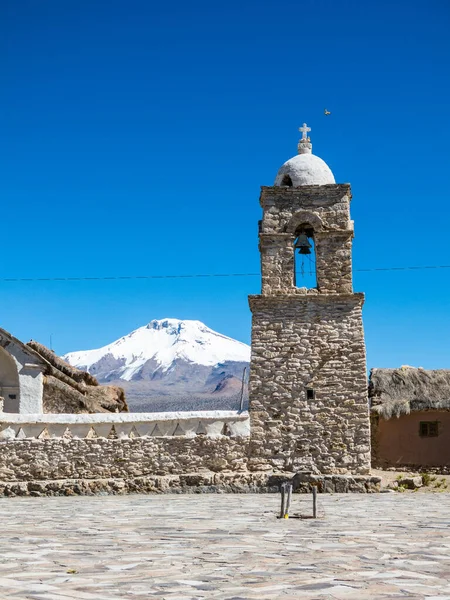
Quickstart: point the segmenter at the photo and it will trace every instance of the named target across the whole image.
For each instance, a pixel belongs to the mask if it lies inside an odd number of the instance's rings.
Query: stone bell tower
[[[262,277],[262,293],[248,297],[252,314],[252,348],[249,391],[251,418],[251,463],[255,469],[270,467],[281,470],[366,474],[370,468],[370,438],[365,347],[362,320],[363,293],[353,293],[351,255],[354,223],[350,220],[351,189],[349,184],[336,184],[332,172],[323,160],[312,154],[312,146],[307,133],[311,130],[304,124],[297,155],[281,166],[273,187],[261,187],[260,203],[263,211],[259,234]],[[294,245],[304,255],[310,247],[314,253],[317,287],[310,288],[296,286]]]

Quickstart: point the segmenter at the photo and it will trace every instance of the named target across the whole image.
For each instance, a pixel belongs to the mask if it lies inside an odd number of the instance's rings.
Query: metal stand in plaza
[[[285,518],[285,519],[289,518],[289,511],[291,500],[293,485],[290,483],[285,482],[281,484],[281,503],[280,518]]]
[[[293,487],[292,483],[285,482],[281,484],[280,492],[281,490],[281,505],[279,517],[281,519],[289,519],[289,511],[291,502]],[[312,490],[313,507],[312,516],[300,515],[294,515],[294,518],[317,518],[317,487],[313,485]]]

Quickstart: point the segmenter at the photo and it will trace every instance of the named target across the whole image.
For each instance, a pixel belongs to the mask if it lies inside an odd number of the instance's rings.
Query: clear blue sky
[[[3,244],[0,277],[57,277],[259,272],[257,233],[259,185],[271,185],[280,165],[296,153],[297,127],[305,121],[311,126],[314,151],[330,165],[338,182],[352,182],[352,215],[355,221],[354,269],[417,265],[450,265],[449,75],[450,47],[448,39],[449,0],[379,0],[227,1],[153,2],[146,0],[2,0],[0,11],[1,68],[0,127],[0,180]],[[216,330],[249,343],[250,317],[246,295],[260,292],[260,277],[104,282],[0,282],[0,325],[25,341],[32,338],[48,344],[51,333],[57,353],[101,346],[155,318],[172,317],[201,320]],[[355,273],[354,288],[367,294],[364,315],[369,366],[390,367],[408,364],[430,368],[450,367],[450,269],[423,271]]]

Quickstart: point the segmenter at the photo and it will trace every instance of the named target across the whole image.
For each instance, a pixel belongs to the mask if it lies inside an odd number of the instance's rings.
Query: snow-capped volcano
[[[126,389],[129,403],[133,404],[133,397],[140,398],[158,396],[196,394],[232,394],[237,392],[244,368],[250,360],[250,346],[211,330],[200,321],[171,319],[153,320],[153,321],[110,344],[98,349],[68,353],[62,357],[70,364],[93,374],[102,382],[116,381]]]
[[[248,362],[250,358],[250,346],[215,332],[199,321],[170,319],[155,320],[108,345],[98,349],[68,353],[62,358],[70,364],[88,371],[102,378],[114,371],[114,375],[119,379],[131,381],[149,359],[155,361],[162,373],[167,371],[177,359],[198,365],[212,366],[229,361]],[[112,369],[105,368],[104,362],[109,362]]]

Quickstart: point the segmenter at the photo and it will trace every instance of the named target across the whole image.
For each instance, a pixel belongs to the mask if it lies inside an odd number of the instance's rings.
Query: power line
[[[174,275],[158,275],[136,276],[121,276],[99,277],[66,277],[44,278],[0,278],[0,282],[30,282],[77,281],[98,281],[121,280],[138,280],[161,279],[201,278],[216,277],[241,277],[256,276],[260,273],[231,273],[227,274],[196,274]]]
[[[122,276],[88,277],[73,277],[19,278],[0,278],[0,282],[50,282],[93,281],[109,281],[132,280],[174,279],[204,278],[237,277],[251,277],[260,276],[260,273],[211,273],[209,274],[187,274],[165,275]],[[379,272],[396,271],[419,270],[442,269],[450,269],[450,265],[433,265],[431,266],[415,266],[393,267],[385,267],[361,269],[354,269],[353,272]]]
[[[416,266],[396,267],[380,268],[358,269],[354,269],[354,272],[363,272],[386,271],[395,271],[414,270],[437,269],[449,269],[450,265],[435,265],[431,266]]]

